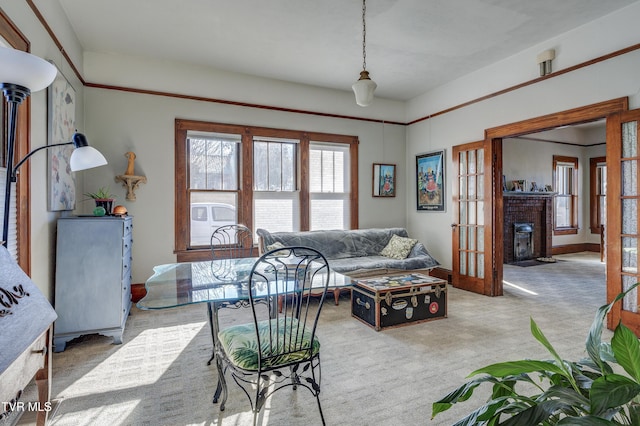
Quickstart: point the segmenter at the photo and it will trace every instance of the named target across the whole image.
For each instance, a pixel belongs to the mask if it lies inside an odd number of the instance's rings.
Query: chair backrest
[[[219,227],[213,231],[210,241],[211,252],[214,259],[225,258],[233,258],[250,257],[253,246],[253,232],[247,227],[240,224],[232,224]]]
[[[250,277],[250,302],[259,345],[261,349],[259,357],[259,368],[263,371],[276,366],[291,364],[312,358],[319,348],[314,346],[316,328],[323,303],[326,296],[330,275],[329,267],[326,259],[319,251],[306,247],[297,246],[280,248],[266,252],[254,264]]]

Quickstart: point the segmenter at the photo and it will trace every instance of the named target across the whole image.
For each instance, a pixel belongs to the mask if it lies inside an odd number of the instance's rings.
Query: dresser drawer
[[[38,370],[44,367],[47,347],[46,339],[48,331],[47,329],[43,334],[38,337],[8,368],[0,374],[0,401],[10,402],[17,396],[15,391],[23,390],[32,379]]]

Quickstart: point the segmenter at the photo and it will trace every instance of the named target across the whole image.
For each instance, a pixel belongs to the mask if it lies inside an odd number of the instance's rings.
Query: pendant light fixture
[[[366,22],[365,18],[366,12],[366,0],[363,0],[362,14],[363,36],[362,41],[363,65],[363,69],[360,73],[360,78],[352,86],[356,99],[356,103],[360,106],[365,107],[370,105],[373,100],[374,92],[378,85],[374,81],[370,79],[368,71],[366,69]]]

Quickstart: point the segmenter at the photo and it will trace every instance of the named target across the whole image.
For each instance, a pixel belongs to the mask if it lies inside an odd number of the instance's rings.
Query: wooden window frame
[[[597,174],[598,164],[606,163],[606,156],[596,157],[590,158],[590,170],[589,174],[590,178],[590,230],[592,234],[601,234],[601,227],[605,224],[600,222],[601,214],[599,198],[602,197],[606,197],[606,194],[599,194],[598,190],[600,186],[598,180],[598,172]]]
[[[238,223],[253,224],[253,136],[299,140],[299,168],[298,172],[300,199],[300,231],[306,231],[310,228],[309,154],[310,141],[317,142],[343,143],[349,145],[350,178],[350,229],[358,229],[358,137],[354,136],[261,127],[176,119],[175,124],[175,252],[178,263],[211,259],[211,252],[209,248],[189,248],[190,226],[189,203],[189,166],[189,158],[186,140],[188,131],[235,134],[241,134],[240,159],[240,184],[238,194]]]
[[[573,163],[572,184],[570,200],[571,212],[571,226],[565,227],[558,227],[556,224],[556,217],[555,213],[556,203],[556,198],[558,195],[554,196],[554,214],[553,218],[554,224],[554,235],[562,235],[577,234],[579,229],[578,220],[578,171],[579,159],[576,157],[553,155],[553,188],[557,193],[557,167],[558,163]]]

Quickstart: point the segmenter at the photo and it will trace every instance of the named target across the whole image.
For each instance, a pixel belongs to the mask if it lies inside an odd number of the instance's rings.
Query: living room
[[[77,214],[91,214],[94,205],[80,195],[108,185],[120,204],[125,205],[134,223],[132,258],[132,283],[141,285],[152,275],[154,266],[178,261],[175,215],[175,149],[176,119],[354,136],[359,140],[357,163],[357,222],[358,228],[405,227],[412,237],[422,241],[444,270],[454,269],[451,228],[453,213],[451,198],[443,211],[421,211],[416,209],[416,156],[444,149],[448,196],[456,180],[452,153],[455,146],[485,139],[486,130],[621,98],[628,98],[628,109],[638,108],[637,68],[640,57],[636,20],[640,15],[640,2],[618,2],[621,8],[562,34],[553,34],[519,52],[403,100],[381,95],[367,109],[356,106],[349,84],[340,90],[241,74],[174,60],[85,50],[67,18],[65,8],[82,9],[81,2],[36,0],[23,2],[1,0],[0,6],[6,19],[29,40],[32,54],[53,61],[76,91],[76,126],[109,161],[109,165],[76,174]],[[21,264],[48,300],[54,302],[56,223],[61,213],[48,210],[48,166],[46,154],[32,157],[28,166],[29,208],[21,224],[30,223]],[[29,140],[31,149],[47,144],[47,92],[41,90],[30,97]],[[371,196],[371,168],[374,163],[396,164],[397,194],[388,198]],[[145,175],[148,183],[138,186],[135,201],[126,201],[126,189],[113,180],[128,166],[124,153],[136,153],[136,174]],[[587,205],[581,204],[579,233],[554,237],[553,246],[599,244],[600,238],[589,231]],[[540,78],[536,55],[548,49],[555,49],[554,70],[547,78]],[[374,80],[376,67],[383,67],[382,58],[376,57],[374,25],[369,27],[368,64]],[[504,161],[503,170],[510,180],[531,179],[535,176],[516,175],[513,161]],[[580,155],[580,172],[588,171],[588,158],[603,155],[601,144],[592,153]],[[356,77],[361,63],[360,46],[356,46],[352,63]],[[360,5],[356,5],[354,30],[360,37]],[[582,188],[586,187],[586,174],[581,175]],[[544,167],[551,168],[551,155]],[[372,1],[368,11],[376,11]],[[381,80],[378,91],[384,90]]]

